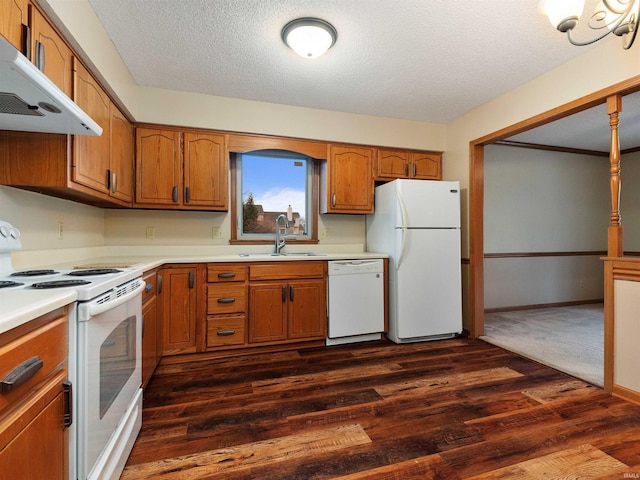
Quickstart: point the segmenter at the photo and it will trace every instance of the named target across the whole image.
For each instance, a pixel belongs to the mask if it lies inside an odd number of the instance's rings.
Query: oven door
[[[111,463],[124,464],[129,451],[121,453],[125,458],[111,459],[114,448],[122,450],[122,442],[132,445],[140,429],[141,413],[139,406],[141,395],[141,345],[142,327],[141,298],[144,282],[139,279],[129,283],[137,283],[121,294],[111,292],[90,301],[78,304],[77,369],[77,456],[78,478],[110,478],[109,470],[114,468]],[[129,431],[122,431],[124,425],[130,425]],[[137,419],[128,419],[135,414]],[[111,438],[118,435],[124,438]]]

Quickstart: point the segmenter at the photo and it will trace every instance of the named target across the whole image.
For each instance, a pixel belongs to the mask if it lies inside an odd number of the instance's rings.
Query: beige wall
[[[606,251],[609,210],[608,158],[493,145],[485,148],[485,206],[484,227],[485,253],[522,253]],[[484,260],[485,305],[486,309],[603,299],[603,264],[597,255],[561,257],[489,258]]]
[[[640,152],[636,152],[627,155],[623,155],[621,161],[621,198],[620,205],[625,251],[636,252],[640,252],[640,188],[637,187],[640,185]]]

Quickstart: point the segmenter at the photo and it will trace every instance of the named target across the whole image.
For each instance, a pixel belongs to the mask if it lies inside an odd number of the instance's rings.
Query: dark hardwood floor
[[[145,394],[142,430],[121,479],[402,479],[609,479],[640,478],[640,407],[609,395],[598,388],[479,340],[460,339],[404,345],[373,343],[160,365]]]

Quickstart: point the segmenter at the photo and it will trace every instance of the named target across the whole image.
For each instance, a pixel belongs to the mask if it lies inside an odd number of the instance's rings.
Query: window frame
[[[275,149],[267,148],[261,149],[256,149],[239,152],[230,152],[230,156],[231,228],[230,244],[273,244],[273,238],[244,238],[239,234],[240,230],[239,217],[241,210],[239,207],[242,196],[242,192],[238,192],[239,174],[238,162],[241,155],[262,152]],[[303,239],[294,237],[286,237],[293,244],[319,244],[318,235],[319,193],[320,159],[314,158],[306,153],[285,148],[281,148],[277,150],[288,152],[307,157],[311,164],[311,178],[309,187],[311,191],[307,192],[309,216],[308,220],[308,231],[307,238]]]

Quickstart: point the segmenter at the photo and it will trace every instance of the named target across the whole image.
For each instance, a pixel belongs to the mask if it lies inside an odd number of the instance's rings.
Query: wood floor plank
[[[334,452],[371,441],[360,425],[347,425],[320,431],[316,431],[259,442],[189,455],[172,459],[135,465],[126,468],[120,480],[148,478],[195,480],[205,478],[215,478],[213,474],[222,473],[229,469],[242,470],[257,464],[267,464],[281,462],[287,459],[313,454],[319,452]]]
[[[574,448],[557,452],[479,475],[469,477],[469,480],[485,480],[490,479],[497,480],[501,479],[510,480],[536,480],[544,478],[554,478],[558,479],[571,478],[586,480],[597,478],[604,474],[620,473],[627,471],[629,467],[590,445],[582,445]]]
[[[466,386],[486,383],[523,376],[522,374],[507,367],[500,367],[491,369],[443,376],[416,380],[399,384],[382,385],[375,388],[378,393],[384,397],[403,395],[423,395],[429,392],[435,392],[439,390],[445,390],[460,389]]]
[[[161,365],[145,391],[142,430],[128,461],[123,479],[164,478],[245,480],[332,479],[464,479],[475,476],[501,476],[505,478],[545,478],[546,471],[563,473],[568,478],[589,478],[572,476],[571,469],[605,480],[640,471],[640,408],[572,377],[482,341],[457,339],[401,345],[379,342],[246,355],[211,360],[193,355]],[[604,472],[606,465],[624,469],[612,474]]]

